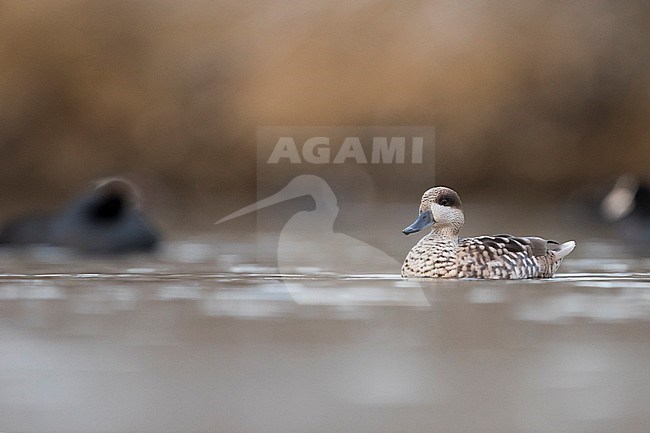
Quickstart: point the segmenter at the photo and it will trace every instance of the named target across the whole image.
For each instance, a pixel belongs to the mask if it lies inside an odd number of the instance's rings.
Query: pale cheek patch
[[[452,208],[433,203],[431,208],[433,213],[434,219],[438,222],[448,222],[452,221],[454,217],[454,213]]]

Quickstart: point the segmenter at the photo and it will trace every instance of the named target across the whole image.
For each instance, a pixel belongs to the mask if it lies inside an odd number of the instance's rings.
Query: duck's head
[[[464,223],[464,214],[462,208],[462,204],[459,196],[454,190],[441,186],[430,188],[425,192],[422,198],[419,210],[419,215],[415,222],[402,231],[406,235],[417,232],[427,227],[431,226],[434,228],[448,228],[457,234]]]
[[[129,215],[129,213],[140,209],[140,194],[136,186],[127,180],[119,177],[103,178],[96,181],[94,190],[89,194],[85,200],[86,216],[92,221],[98,223],[105,223],[114,222]]]

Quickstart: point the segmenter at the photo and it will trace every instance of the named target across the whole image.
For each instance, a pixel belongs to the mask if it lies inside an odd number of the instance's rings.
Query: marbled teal
[[[427,190],[422,197],[418,219],[411,225],[403,230],[403,234],[410,234],[431,226],[431,232],[421,239],[409,252],[402,266],[401,273],[405,277],[446,278],[522,279],[531,278],[551,278],[559,267],[562,261],[575,247],[575,241],[568,241],[562,244],[538,237],[516,237],[508,234],[467,238],[459,238],[459,233],[465,221],[460,198],[454,190],[446,187],[439,186]]]

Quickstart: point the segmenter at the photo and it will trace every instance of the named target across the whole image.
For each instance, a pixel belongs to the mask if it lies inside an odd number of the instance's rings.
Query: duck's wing
[[[558,242],[537,237],[529,236],[520,237],[504,234],[459,239],[459,255],[463,272],[472,273],[484,278],[526,278],[552,275],[562,258],[571,252],[576,243],[571,241],[560,245]]]
[[[482,251],[486,251],[494,258],[508,254],[523,254],[529,257],[545,256],[549,250],[553,250],[559,244],[555,241],[531,236],[519,237],[507,234],[499,234],[498,235],[471,237],[473,238],[463,238],[459,240],[459,246]]]
[[[534,236],[523,236],[519,237],[506,234],[504,235],[495,235],[494,237],[505,240],[507,245],[513,245],[520,244],[527,250],[525,251],[533,256],[544,256],[551,250],[556,250],[560,244],[556,241]]]
[[[509,279],[528,278],[534,276],[537,270],[536,262],[531,244],[528,240],[508,235],[497,235],[495,236],[483,236],[459,239],[458,257],[459,273],[462,277],[476,278]]]

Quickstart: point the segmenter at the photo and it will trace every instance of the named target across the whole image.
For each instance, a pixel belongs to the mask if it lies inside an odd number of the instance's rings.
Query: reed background
[[[315,1],[248,2],[208,1],[0,1],[0,199],[5,213],[13,209],[59,202],[98,177],[118,174],[132,177],[157,203],[173,207],[219,202],[233,197],[245,201],[255,196],[256,159],[256,128],[261,125],[430,125],[436,127],[436,181],[468,192],[512,188],[558,194],[626,172],[645,175],[650,163],[649,3],[642,1],[540,1],[435,1]]]

